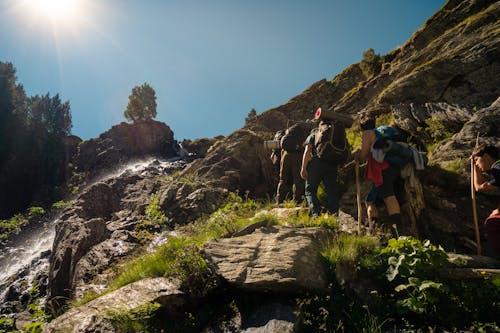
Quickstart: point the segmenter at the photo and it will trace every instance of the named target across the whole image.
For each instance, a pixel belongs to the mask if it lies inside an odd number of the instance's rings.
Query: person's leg
[[[303,200],[304,195],[305,191],[305,183],[303,179],[301,178],[300,174],[302,162],[302,155],[298,153],[293,157],[292,171],[291,169],[293,181],[293,183],[295,187],[294,198],[295,201],[300,204]]]
[[[393,195],[384,198],[384,202],[386,206],[387,210],[389,216],[402,213],[401,212],[399,203],[395,195]]]
[[[280,163],[280,179],[278,185],[277,192],[277,196],[276,198],[278,205],[288,198],[291,198],[291,191],[292,187],[291,178],[291,167],[290,158],[289,154],[285,151],[283,151]]]
[[[320,206],[317,194],[318,187],[321,180],[318,170],[319,164],[319,160],[316,158],[312,158],[307,167],[307,179],[305,183],[305,196],[308,204],[310,208],[311,215],[320,215]]]
[[[321,169],[321,173],[323,182],[327,196],[327,209],[330,213],[334,214],[338,212],[339,206],[339,189],[337,179],[337,165],[332,165],[326,162],[322,162]]]

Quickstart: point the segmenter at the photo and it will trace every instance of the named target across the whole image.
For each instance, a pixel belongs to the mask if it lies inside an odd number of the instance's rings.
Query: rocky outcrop
[[[43,331],[45,333],[68,332],[80,333],[89,332],[121,332],[117,326],[115,317],[154,303],[158,303],[170,311],[174,311],[179,308],[186,302],[183,293],[180,289],[179,282],[174,280],[168,280],[164,278],[152,278],[142,280],[132,283],[112,292],[93,300],[82,306],[71,309],[48,324]]]
[[[224,136],[217,136],[213,138],[204,138],[193,140],[186,139],[181,142],[181,146],[189,153],[194,154],[198,157],[205,157],[209,149],[215,142],[224,138]]]
[[[161,178],[153,177],[183,168],[184,164],[178,162],[173,163],[154,161],[140,164],[133,163],[118,174],[109,176],[84,190],[72,205],[65,210],[56,222],[56,232],[50,262],[48,298],[57,302],[74,297],[79,298],[87,291],[101,291],[105,285],[106,277],[99,280],[99,276],[112,265],[135,249],[139,245],[140,241],[135,233],[137,225],[147,218],[145,210],[151,201],[151,197],[161,186]],[[150,228],[160,229],[159,224]]]
[[[445,166],[452,162],[460,159],[464,160],[468,160],[479,136],[479,142],[492,145],[498,145],[500,136],[500,97],[492,105],[486,108],[479,110],[473,114],[469,121],[465,123],[461,129],[449,139],[442,142],[437,146],[431,157],[431,161]]]
[[[79,146],[79,151],[74,162],[76,171],[84,173],[91,178],[107,170],[114,169],[120,165],[133,160],[139,160],[152,156],[160,158],[168,158],[177,156],[174,146],[174,134],[170,128],[164,123],[152,120],[139,121],[132,124],[126,123],[120,123],[101,135],[97,138],[81,142]]]
[[[47,325],[43,332],[57,332],[61,331],[82,332],[96,331],[119,332],[117,317],[155,303],[160,305],[164,320],[172,320],[188,306],[191,311],[197,311],[197,307],[211,308],[212,318],[205,319],[203,332],[235,331],[240,332],[295,332],[298,323],[296,304],[289,301],[289,296],[300,297],[309,292],[325,293],[329,291],[329,282],[327,268],[320,255],[321,245],[333,239],[333,233],[323,228],[303,228],[276,226],[261,226],[254,228],[250,227],[237,236],[212,240],[204,246],[203,254],[211,268],[229,284],[229,293],[226,284],[217,284],[210,290],[205,290],[204,299],[196,299],[196,295],[184,294],[183,281],[152,278],[141,280],[104,295],[82,306],[71,309]],[[86,256],[97,258],[95,247]],[[225,305],[232,302],[229,313],[224,309]],[[264,303],[259,295],[266,295]],[[294,214],[298,210],[290,210],[289,214]],[[286,214],[281,209],[279,214]],[[82,267],[79,262],[78,269]]]
[[[225,203],[229,193],[227,189],[220,187],[213,187],[208,185],[207,182],[200,181],[186,182],[178,181],[171,184],[161,191],[159,195],[159,205],[171,221],[178,224],[185,224],[193,221],[205,214],[209,214],[218,209],[221,205]]]
[[[315,291],[326,291],[328,287],[328,280],[324,265],[319,256],[320,244],[328,239],[334,238],[332,234],[323,229],[317,228],[307,228],[301,229],[289,227],[269,226],[260,228],[249,234],[237,237],[212,240],[205,245],[204,252],[207,259],[215,268],[215,272],[220,275],[232,285],[240,289],[264,292],[279,292],[298,293],[310,290]]]
[[[263,139],[254,132],[247,130],[238,130],[225,138],[215,143],[207,153],[207,156],[203,159],[196,160],[192,163],[183,171],[183,175],[193,175],[210,183],[215,187],[220,187],[228,189],[230,191],[238,191],[241,193],[249,192],[253,196],[263,196],[274,191],[272,186],[273,170],[269,156],[269,152],[264,149],[263,143]]]

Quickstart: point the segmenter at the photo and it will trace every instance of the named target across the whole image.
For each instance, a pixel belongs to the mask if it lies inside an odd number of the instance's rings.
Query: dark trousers
[[[339,208],[339,189],[337,179],[337,172],[338,166],[329,162],[321,160],[314,156],[310,161],[307,167],[307,178],[305,186],[305,195],[312,214],[319,215],[321,211],[321,207],[318,198],[317,192],[320,183],[323,182],[327,198],[327,210],[331,213],[337,213]]]
[[[280,203],[287,199],[293,199],[298,203],[302,202],[305,187],[304,180],[300,177],[300,173],[302,161],[302,152],[289,153],[284,150],[281,157],[280,172],[280,179],[277,191],[277,202]],[[293,187],[295,187],[295,191],[293,194]]]

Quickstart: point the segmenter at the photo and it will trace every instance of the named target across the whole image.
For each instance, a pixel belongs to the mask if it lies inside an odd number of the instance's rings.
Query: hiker
[[[317,193],[320,183],[323,182],[327,198],[327,211],[332,214],[337,214],[339,207],[339,188],[337,180],[338,166],[344,164],[349,154],[349,149],[345,133],[345,128],[343,124],[337,121],[333,122],[321,121],[306,139],[301,169],[301,177],[306,181],[305,190],[306,199],[309,206],[311,216],[316,217],[321,213],[321,208]]]
[[[478,192],[489,192],[498,191],[500,188],[500,165],[499,152],[497,147],[483,144],[473,150],[472,156],[474,160],[474,165],[475,169],[474,176],[474,189]],[[500,200],[497,207],[490,215],[500,215]],[[492,180],[486,181],[483,175],[484,172],[489,173]]]
[[[362,131],[362,144],[361,149],[354,153],[354,158],[359,161],[363,161],[367,160],[367,167],[365,179],[372,181],[372,185],[365,201],[366,203],[368,219],[372,222],[379,222],[379,212],[377,206],[385,204],[388,215],[388,224],[391,226],[395,225],[400,230],[402,226],[401,217],[401,205],[404,197],[403,182],[400,176],[401,165],[408,163],[410,156],[407,157],[393,156],[393,160],[387,156],[381,161],[379,156],[374,156],[374,152],[388,144],[390,140],[385,139],[382,134],[375,126],[375,118],[371,117],[366,117],[360,121],[360,127]],[[383,128],[388,129],[388,127]]]
[[[474,160],[474,177],[473,181],[475,191],[495,193],[500,189],[500,166],[499,151],[497,147],[483,144],[477,147],[473,150],[472,157]],[[500,199],[497,206],[486,219],[484,223],[488,242],[498,257],[500,254]],[[491,180],[486,181],[483,175],[483,172],[487,173],[491,176]]]
[[[271,152],[270,158],[273,165],[273,176],[272,181],[273,179],[273,185],[276,186],[279,182],[280,167],[281,155],[281,148],[273,148]],[[281,141],[281,138],[284,136],[285,132],[284,130],[280,130],[275,133],[274,137],[274,141]]]
[[[287,199],[292,199],[297,203],[301,203],[304,195],[304,182],[300,176],[300,170],[302,161],[303,145],[308,134],[308,130],[305,123],[297,123],[286,130],[285,133],[281,139],[281,154],[279,180],[277,191],[276,200],[279,205]]]

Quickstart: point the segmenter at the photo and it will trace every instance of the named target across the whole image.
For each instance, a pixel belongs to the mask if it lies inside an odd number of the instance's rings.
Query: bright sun
[[[33,14],[42,18],[47,19],[55,23],[58,22],[68,21],[72,21],[78,18],[79,12],[81,8],[81,4],[82,0],[26,0],[25,3],[31,10]]]

